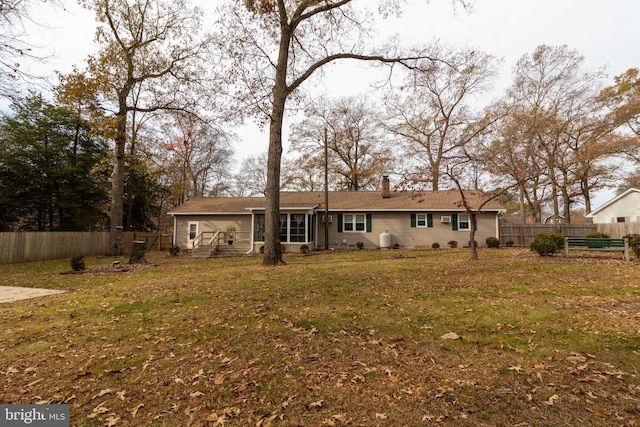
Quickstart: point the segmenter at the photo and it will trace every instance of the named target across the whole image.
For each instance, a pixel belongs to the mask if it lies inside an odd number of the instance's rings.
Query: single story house
[[[280,192],[280,239],[286,250],[298,251],[302,245],[308,245],[310,249],[325,247],[325,227],[328,227],[328,241],[331,248],[355,248],[361,244],[365,248],[385,248],[395,244],[401,247],[431,247],[434,242],[445,248],[449,241],[457,241],[460,247],[469,245],[470,218],[462,206],[460,193],[456,191],[417,191],[389,192],[388,181],[383,181],[383,191],[343,192],[328,192],[328,210],[325,210],[325,192]],[[215,197],[191,199],[169,212],[174,218],[174,243],[184,250],[200,251],[203,257],[216,252],[258,252],[264,243],[265,221],[265,197]],[[492,201],[484,206],[476,219],[477,230],[476,237],[479,246],[483,246],[487,237],[499,237],[499,215],[505,211],[496,202]],[[481,205],[481,194],[469,192],[467,198],[472,207]]]
[[[608,201],[601,206],[587,214],[585,218],[591,218],[593,222],[597,224],[612,223],[640,223],[640,189],[635,188],[631,188]]]

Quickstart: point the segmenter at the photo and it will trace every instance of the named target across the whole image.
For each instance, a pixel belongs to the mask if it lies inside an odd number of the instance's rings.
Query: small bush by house
[[[84,256],[80,255],[79,255],[72,258],[71,259],[71,267],[73,271],[78,271],[85,270],[85,263]]]
[[[607,233],[601,232],[596,231],[588,234],[584,237],[589,238],[610,238],[610,237]]]
[[[500,240],[495,237],[487,237],[485,241],[487,247],[492,248],[499,248],[500,244]]]
[[[530,250],[537,252],[541,256],[549,256],[554,254],[564,247],[564,238],[561,234],[555,233],[539,233],[533,240],[530,246]]]

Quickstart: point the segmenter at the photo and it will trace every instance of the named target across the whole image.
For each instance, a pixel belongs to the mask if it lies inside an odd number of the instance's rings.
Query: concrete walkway
[[[0,286],[0,303],[7,303],[20,300],[33,298],[56,294],[62,293],[67,291],[45,289],[41,289],[21,287]]]

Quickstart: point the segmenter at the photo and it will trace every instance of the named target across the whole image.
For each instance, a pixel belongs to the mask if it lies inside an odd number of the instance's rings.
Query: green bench
[[[629,240],[625,238],[597,238],[575,237],[565,237],[565,256],[568,257],[571,250],[586,251],[623,252],[625,260],[630,261],[629,252]]]

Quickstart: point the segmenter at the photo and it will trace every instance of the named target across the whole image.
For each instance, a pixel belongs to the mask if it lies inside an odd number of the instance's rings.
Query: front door
[[[194,242],[197,239],[198,235],[198,222],[189,222],[188,225],[188,236],[187,247],[189,248],[193,248]]]

